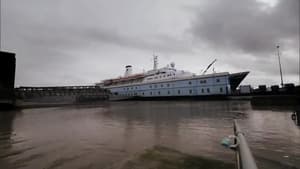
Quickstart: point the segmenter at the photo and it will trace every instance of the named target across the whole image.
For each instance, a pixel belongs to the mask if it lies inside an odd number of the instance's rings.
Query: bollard
[[[295,112],[296,116],[296,123],[299,127],[300,125],[300,111],[297,111]]]

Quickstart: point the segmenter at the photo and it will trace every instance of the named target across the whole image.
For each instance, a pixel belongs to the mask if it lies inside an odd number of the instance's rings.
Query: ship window
[[[206,80],[201,80],[200,83],[203,84],[201,83],[206,83]]]
[[[171,86],[169,85],[171,84],[167,84],[167,87]]]
[[[223,88],[220,88],[220,92],[222,93],[223,92]]]
[[[160,95],[160,91],[158,91],[158,95]]]
[[[131,87],[131,90],[133,90],[133,87]]]
[[[123,88],[123,90],[126,90],[126,88]]]
[[[134,88],[137,89],[137,87]]]
[[[163,84],[161,84],[161,87],[163,87]]]
[[[189,90],[189,93],[192,94],[192,90]]]
[[[154,85],[155,88],[157,88],[157,85]]]
[[[216,82],[220,82],[220,79],[216,79]]]
[[[208,87],[207,89],[207,93],[210,93],[210,89]]]
[[[192,83],[190,80],[189,82],[190,86]]]
[[[144,92],[141,94],[144,95]]]
[[[150,92],[150,95],[152,95],[152,92]]]
[[[129,88],[126,89],[129,90]]]
[[[180,90],[178,90],[178,94],[180,94]]]
[[[152,88],[152,85],[148,86],[151,88]]]
[[[204,89],[201,89],[201,92],[204,93]]]
[[[170,91],[168,91],[168,94],[170,94]]]

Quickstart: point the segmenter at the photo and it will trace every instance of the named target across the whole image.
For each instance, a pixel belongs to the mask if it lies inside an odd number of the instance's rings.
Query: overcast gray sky
[[[276,55],[276,45],[280,43],[284,81],[298,83],[299,75],[299,0],[144,0],[23,0],[2,0],[1,12],[2,16],[2,49],[16,53],[17,62],[16,77],[16,86],[85,85],[89,85],[107,78],[111,78],[123,75],[126,64],[131,64],[135,73],[141,72],[152,68],[152,53],[159,55],[159,66],[164,66],[173,61],[178,69],[183,69],[199,74],[212,60],[218,59],[214,67],[217,72],[226,71],[232,72],[251,71],[243,83],[255,85],[262,84],[280,84],[278,61]]]

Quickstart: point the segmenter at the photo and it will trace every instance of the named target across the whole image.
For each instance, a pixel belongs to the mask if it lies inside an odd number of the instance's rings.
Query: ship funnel
[[[171,67],[171,68],[175,68],[175,63],[173,62],[170,63]]]
[[[131,75],[132,73],[132,66],[130,65],[128,65],[125,67],[126,69],[124,76],[126,77]]]

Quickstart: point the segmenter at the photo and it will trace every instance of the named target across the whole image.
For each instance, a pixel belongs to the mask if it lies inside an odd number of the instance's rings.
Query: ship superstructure
[[[132,74],[132,66],[127,64],[125,73],[123,77],[105,80],[101,83],[97,84],[104,88],[109,89],[112,94],[116,96],[137,97],[145,98],[152,97],[162,97],[195,96],[225,96],[230,95],[234,91],[249,72],[243,72],[232,74],[225,72],[207,74],[197,75],[188,71],[180,70],[175,69],[175,63],[171,63],[166,66],[161,68],[157,68],[158,64],[157,56],[154,56],[154,60],[153,69],[143,73],[136,74]]]

